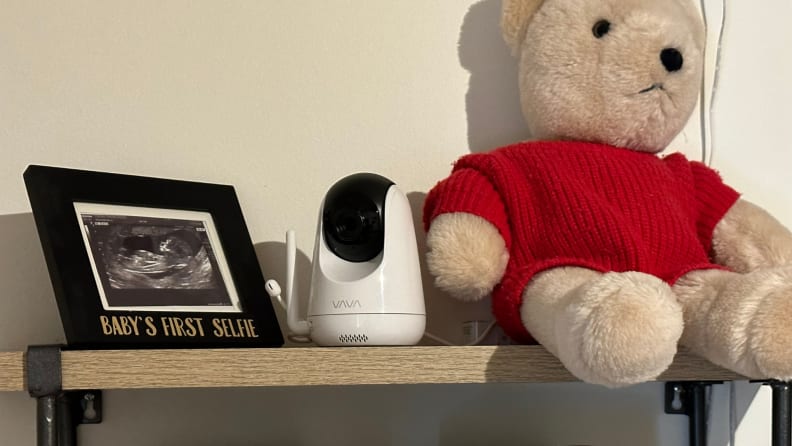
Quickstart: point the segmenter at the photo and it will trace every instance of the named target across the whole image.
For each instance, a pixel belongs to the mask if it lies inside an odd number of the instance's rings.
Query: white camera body
[[[298,304],[294,298],[294,263],[297,257],[293,231],[287,232],[287,318],[290,331],[297,336],[308,336],[319,346],[412,345],[418,343],[424,334],[426,317],[420,267],[413,219],[407,198],[391,181],[378,175],[363,173],[344,177],[331,187],[322,203],[314,247],[311,286],[306,319],[297,316]]]

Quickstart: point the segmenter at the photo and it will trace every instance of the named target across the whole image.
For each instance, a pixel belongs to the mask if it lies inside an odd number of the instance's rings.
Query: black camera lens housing
[[[374,258],[382,252],[384,244],[384,234],[385,226],[384,217],[385,201],[388,189],[395,183],[380,175],[369,173],[359,173],[345,177],[334,184],[327,192],[323,207],[323,235],[329,249],[338,257],[351,262],[365,262]]]

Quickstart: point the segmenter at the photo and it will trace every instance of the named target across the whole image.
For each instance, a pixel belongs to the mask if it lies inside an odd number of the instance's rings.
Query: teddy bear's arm
[[[488,221],[476,215],[463,212],[441,214],[434,220],[427,235],[427,265],[431,274],[435,277],[435,285],[448,292],[455,298],[466,301],[476,301],[488,295],[503,277],[509,259],[509,255],[503,239],[496,228]]]
[[[739,198],[739,194],[723,182],[718,172],[700,162],[691,162],[690,167],[693,178],[698,210],[698,226],[699,236],[705,248],[709,250],[715,263],[726,266],[737,272],[747,273],[762,268],[786,265],[792,265],[792,233],[767,212],[761,208],[745,200]]]
[[[507,250],[511,242],[511,234],[506,210],[503,199],[491,181],[483,174],[476,169],[467,167],[461,168],[457,167],[450,176],[438,183],[427,195],[423,209],[423,217],[424,229],[428,232],[433,221],[441,214],[463,212],[479,216],[492,224],[504,240]]]
[[[738,272],[749,272],[761,268],[785,265],[792,265],[792,233],[776,219],[762,208],[746,200],[739,200],[733,205],[720,222],[716,226],[713,232],[712,248],[715,261]]]
[[[509,258],[508,249],[510,238],[505,209],[502,199],[493,186],[483,175],[472,169],[458,169],[429,192],[424,207],[424,224],[427,231],[427,264],[437,286],[460,300],[478,300],[489,294],[503,276]]]

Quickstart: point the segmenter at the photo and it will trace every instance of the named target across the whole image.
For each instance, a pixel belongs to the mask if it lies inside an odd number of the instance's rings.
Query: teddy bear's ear
[[[501,26],[503,37],[505,41],[511,49],[514,55],[518,54],[519,48],[524,39],[527,27],[531,19],[534,14],[542,4],[544,0],[502,0],[502,7]]]

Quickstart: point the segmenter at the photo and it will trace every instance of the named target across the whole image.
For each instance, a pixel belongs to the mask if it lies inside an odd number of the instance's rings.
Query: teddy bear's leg
[[[750,378],[771,378],[785,380],[792,380],[792,275],[792,266],[756,270],[746,274],[717,270],[702,270],[690,272],[679,280],[673,287],[683,307],[685,322],[685,331],[680,342],[698,354],[714,363],[730,369]]]
[[[524,290],[521,311],[522,320],[529,332],[564,364],[572,374],[584,381],[614,387],[629,385],[653,379],[665,370],[673,360],[683,328],[682,310],[669,285],[656,277],[638,272],[610,273],[605,274],[579,267],[553,268],[537,275]]]

